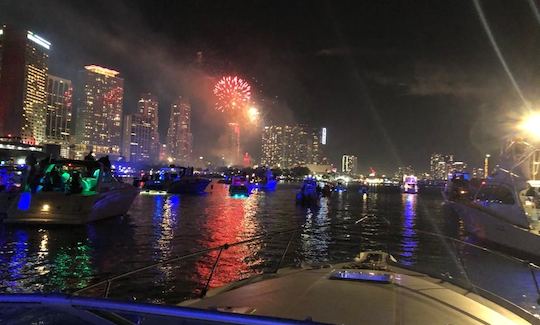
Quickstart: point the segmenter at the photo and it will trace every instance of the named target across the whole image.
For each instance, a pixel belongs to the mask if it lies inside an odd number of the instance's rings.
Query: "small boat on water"
[[[272,172],[269,168],[265,168],[263,174],[259,173],[255,173],[250,181],[252,188],[257,189],[263,191],[273,191],[275,190],[277,185],[277,181],[274,177],[273,173]]]
[[[15,200],[9,205],[4,222],[10,223],[63,224],[81,224],[106,218],[126,214],[133,201],[140,191],[131,185],[117,181],[113,176],[110,170],[104,167],[102,163],[95,161],[63,160],[53,160],[40,171],[29,172],[23,190],[19,192]]]
[[[320,189],[316,179],[310,178],[305,178],[300,189],[296,195],[296,203],[304,205],[319,205],[321,196],[321,189]]]
[[[179,167],[165,167],[150,175],[146,175],[142,180],[143,184],[142,188],[146,191],[164,191],[175,194],[200,194],[204,193],[207,186],[211,183],[211,179],[198,176],[193,173],[193,168]]]
[[[472,188],[472,199],[468,200],[455,196],[451,191],[443,193],[446,203],[455,210],[458,216],[463,220],[466,231],[475,235],[481,239],[489,241],[535,256],[540,256],[540,150],[521,140],[513,140],[503,151],[501,158],[501,163],[487,180],[483,181],[477,189]]]
[[[234,197],[249,196],[251,193],[251,189],[252,191],[251,185],[247,177],[245,176],[232,176],[231,181],[231,183],[229,187],[229,194]]]
[[[413,175],[405,175],[403,176],[403,180],[402,189],[403,193],[412,194],[417,194],[418,192],[417,177]]]

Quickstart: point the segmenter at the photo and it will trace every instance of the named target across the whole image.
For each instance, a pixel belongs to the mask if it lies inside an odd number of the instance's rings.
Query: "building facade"
[[[159,151],[160,149],[158,127],[158,98],[148,93],[142,95],[138,102],[138,112],[134,114],[129,114],[124,116],[122,143],[122,155],[127,161],[141,163],[151,164],[159,161]]]
[[[76,140],[77,144],[91,145],[94,152],[98,155],[103,155],[120,156],[121,152],[122,131],[123,93],[123,79],[118,76],[120,72],[94,65],[90,65],[80,72],[80,85],[77,89],[78,106],[75,118],[76,122]]]
[[[349,174],[356,174],[358,169],[357,161],[357,157],[353,155],[343,155],[342,158],[342,173]]]
[[[30,144],[41,144],[45,139],[46,95],[46,85],[48,69],[48,53],[51,47],[51,43],[30,31],[20,30],[5,26],[0,26],[0,135],[5,136],[20,137],[22,142]]]
[[[262,133],[262,150],[261,164],[272,167],[289,168],[311,164],[319,164],[321,159],[320,151],[321,147],[321,129],[313,128],[302,125],[296,125],[292,126],[286,125],[274,125],[270,126],[265,126]]]
[[[446,180],[448,176],[452,169],[452,165],[454,161],[453,155],[449,154],[441,154],[437,153],[431,155],[430,162],[430,167],[431,175],[432,179],[437,180]]]
[[[410,166],[401,166],[399,167],[394,175],[394,179],[397,180],[401,181],[405,175],[415,175],[415,171],[413,167],[409,165]]]
[[[62,157],[68,157],[71,133],[72,125],[72,103],[73,91],[72,84],[70,80],[48,74],[46,86],[47,103],[46,112],[45,143],[56,144],[61,145],[61,153]]]
[[[191,105],[187,100],[179,96],[171,105],[169,124],[167,135],[167,141],[166,145],[170,162],[186,166],[192,164],[192,144],[191,121]]]

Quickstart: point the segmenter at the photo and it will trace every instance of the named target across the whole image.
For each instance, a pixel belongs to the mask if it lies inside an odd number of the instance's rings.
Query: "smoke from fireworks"
[[[213,92],[217,98],[216,109],[223,112],[246,108],[251,98],[251,86],[244,80],[236,76],[226,76],[219,80],[214,87]]]

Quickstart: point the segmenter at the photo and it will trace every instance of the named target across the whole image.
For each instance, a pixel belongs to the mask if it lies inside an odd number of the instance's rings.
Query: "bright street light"
[[[536,140],[540,140],[540,112],[533,112],[535,113],[531,113],[524,117],[519,126],[519,129],[526,133],[527,136],[530,136]]]

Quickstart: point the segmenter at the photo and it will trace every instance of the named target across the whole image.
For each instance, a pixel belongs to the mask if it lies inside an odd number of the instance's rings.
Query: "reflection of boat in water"
[[[501,158],[503,163],[495,169],[493,174],[476,190],[471,200],[457,200],[446,194],[446,201],[456,212],[459,217],[464,221],[465,229],[480,238],[530,254],[540,257],[540,182],[539,178],[540,156],[540,151],[529,144],[522,141],[512,141],[505,149]]]
[[[316,180],[312,178],[305,178],[300,189],[296,195],[296,202],[303,205],[320,205],[321,191]]]
[[[180,194],[200,194],[205,192],[206,187],[210,184],[211,180],[207,178],[201,177],[193,174],[193,168],[177,167],[168,167],[166,168],[162,168],[156,172],[143,178],[143,190],[152,191],[165,191],[169,193]]]
[[[277,181],[274,177],[273,173],[272,172],[269,168],[265,168],[263,174],[256,172],[253,177],[250,181],[251,186],[255,189],[261,190],[264,191],[273,191],[275,190],[277,185]]]
[[[249,196],[251,193],[251,186],[246,176],[232,176],[231,181],[231,183],[229,187],[229,194],[232,196]]]
[[[418,192],[417,177],[413,175],[404,175],[403,178],[403,182],[402,189],[403,193],[413,194],[417,194]]]
[[[25,188],[19,195],[16,201],[12,203],[8,209],[4,222],[13,223],[43,223],[66,224],[81,224],[109,217],[125,215],[139,191],[131,185],[119,182],[113,177],[110,170],[106,170],[101,163],[94,161],[56,160],[47,165],[41,174],[35,176],[36,183],[29,179]]]

